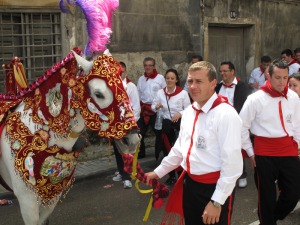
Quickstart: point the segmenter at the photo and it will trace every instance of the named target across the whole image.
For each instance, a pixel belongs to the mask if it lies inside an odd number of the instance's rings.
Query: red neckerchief
[[[130,79],[126,77],[126,83],[130,83],[132,81]]]
[[[230,85],[226,84],[223,82],[222,81],[222,85],[227,88],[234,88],[232,87],[236,84],[232,83]],[[240,81],[240,80],[241,79],[236,77],[238,83]]]
[[[285,87],[283,91],[284,92],[279,92],[273,89],[269,81],[267,80],[265,84],[260,88],[261,90],[267,93],[272,97],[283,97],[287,99],[288,85],[288,83]]]
[[[144,76],[146,77],[146,80],[150,79],[154,79],[158,74],[159,73],[155,70],[157,69],[154,69],[152,74],[149,74],[149,75],[145,73],[144,72]]]
[[[260,77],[264,74],[265,70],[266,69],[263,69],[262,65],[259,66],[261,73]]]
[[[175,185],[171,193],[165,209],[165,212],[162,220],[161,225],[170,225],[177,224],[176,222],[179,224],[184,224],[184,219],[182,203],[183,186],[184,174],[188,173],[190,177],[194,180],[201,180],[202,183],[213,184],[217,183],[218,180],[221,172],[217,171],[202,175],[191,175],[188,167],[188,170],[183,172],[178,180]],[[209,110],[210,110],[222,103],[228,103],[228,99],[222,95],[218,95],[217,99],[214,102]],[[195,119],[196,121],[199,116],[199,114],[203,111],[200,109],[198,109],[192,105],[193,109],[196,110],[196,115]],[[187,165],[189,165],[189,161],[188,157],[189,157],[193,141],[193,138],[191,138],[191,145],[188,151],[187,160]],[[194,123],[193,131],[195,128],[195,122]],[[176,215],[177,217],[178,221],[176,221]]]
[[[175,91],[171,94],[167,93],[167,87],[166,87],[163,89],[165,94],[168,98],[169,99],[173,96],[177,95],[178,94],[182,91],[182,88],[178,86],[177,85]]]
[[[295,63],[296,63],[298,62],[294,59],[287,65],[289,66]]]

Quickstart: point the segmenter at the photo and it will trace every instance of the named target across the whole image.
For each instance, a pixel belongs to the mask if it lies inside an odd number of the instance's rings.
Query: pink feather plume
[[[109,42],[112,31],[111,29],[112,25],[112,21],[111,23],[113,13],[119,6],[119,0],[60,0],[59,6],[62,12],[66,13],[70,12],[69,8],[79,6],[83,12],[87,21],[87,28],[89,40],[85,48],[84,53],[87,57],[91,55],[98,52],[103,52],[106,48],[106,46]]]

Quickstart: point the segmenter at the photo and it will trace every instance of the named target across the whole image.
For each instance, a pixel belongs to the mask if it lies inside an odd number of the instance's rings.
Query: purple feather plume
[[[86,17],[87,23],[87,28],[89,40],[85,48],[84,53],[87,57],[91,55],[98,52],[103,52],[106,48],[106,44],[108,44],[110,39],[112,23],[111,23],[113,11],[114,11],[118,8],[119,4],[119,0],[60,0],[59,6],[62,12],[66,13],[70,12],[69,8],[78,5],[81,9]]]

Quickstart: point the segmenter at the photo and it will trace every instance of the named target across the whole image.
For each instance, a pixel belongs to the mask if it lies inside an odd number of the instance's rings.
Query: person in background
[[[300,72],[299,72],[297,73],[292,74],[289,78],[289,88],[297,93],[300,99]],[[298,146],[298,155],[300,159],[300,146]]]
[[[203,61],[203,57],[200,55],[193,55],[191,60],[191,64],[193,64],[197,62]],[[183,91],[184,89],[187,93],[188,91],[188,82],[186,78],[185,86],[184,84]]]
[[[250,90],[246,84],[238,78],[235,75],[235,67],[233,63],[229,61],[226,61],[221,63],[219,70],[222,79],[220,83],[216,86],[216,93],[220,94],[228,98],[229,103],[234,107],[237,112],[238,113],[239,113],[250,92]],[[246,152],[242,155],[244,156],[243,161],[243,173],[239,179],[238,182],[238,187],[243,188],[247,187],[247,172],[246,168],[245,159],[247,156]]]
[[[289,88],[297,93],[300,98],[300,72],[299,72],[297,73],[292,74],[289,78]]]
[[[121,68],[121,78],[125,89],[127,93],[130,100],[131,105],[135,120],[138,121],[140,116],[140,102],[136,85],[128,79],[127,74],[126,64],[124,62],[120,62]],[[118,171],[112,179],[114,181],[123,181],[124,189],[128,189],[132,187],[131,178],[130,174],[126,173],[124,170],[124,163],[122,157],[113,141],[113,148],[116,160]]]
[[[137,123],[140,129],[140,133],[142,136],[140,149],[138,157],[140,159],[145,157],[146,155],[144,139],[149,126],[151,127],[154,132],[156,137],[155,140],[155,158],[158,159],[160,151],[162,150],[163,142],[162,144],[161,130],[156,130],[155,127],[156,113],[152,110],[151,106],[156,96],[158,91],[166,86],[166,83],[163,75],[159,74],[158,73],[155,68],[155,59],[150,57],[146,57],[143,61],[145,72],[138,80],[137,86],[138,92],[140,98],[141,110],[140,118]]]
[[[295,59],[300,66],[300,48],[299,47],[295,49],[294,52]]]
[[[165,88],[158,91],[157,95],[152,104],[153,111],[157,111],[159,109],[163,109],[163,116],[162,133],[163,139],[165,146],[164,151],[164,155],[167,156],[171,148],[174,144],[177,138],[180,128],[180,123],[183,111],[185,109],[191,104],[188,93],[179,86],[179,76],[177,70],[173,69],[168,69],[165,74],[165,78],[167,86]],[[173,184],[177,181],[175,172],[174,170],[169,173],[169,177],[166,182],[167,186]],[[180,173],[181,168],[176,168],[177,172]]]
[[[256,92],[264,84],[266,80],[264,73],[266,69],[269,65],[271,62],[271,58],[268,56],[266,55],[261,57],[261,61],[260,66],[256,68],[253,70],[252,71],[250,75],[249,82],[248,82],[250,86],[252,89],[252,93]]]
[[[297,204],[300,196],[300,161],[298,157],[298,144],[300,140],[300,107],[299,96],[293,91],[288,89],[289,67],[284,61],[276,60],[270,64],[265,85],[263,85],[259,91],[249,95],[240,113],[240,116],[243,122],[242,133],[242,146],[247,152],[251,160],[252,165],[255,169],[255,179],[258,191],[258,213],[260,224],[276,225],[278,220],[283,220],[294,208]],[[249,129],[254,136],[254,147],[249,136]],[[280,192],[277,192],[277,183],[280,190]]]
[[[293,54],[291,50],[290,49],[286,49],[281,52],[281,60],[287,63],[289,68],[289,72],[288,70],[289,75],[293,75],[291,74],[295,73],[299,72],[300,66],[297,62],[293,57]]]
[[[232,198],[235,185],[242,172],[241,135],[242,122],[234,108],[228,103],[227,99],[222,96],[215,93],[215,88],[217,83],[216,79],[217,75],[215,67],[210,62],[202,61],[191,65],[188,71],[188,82],[189,92],[194,102],[183,112],[179,136],[175,144],[168,155],[164,158],[159,166],[152,172],[147,173],[147,180],[161,178],[174,169],[181,165],[183,172],[173,188],[165,209],[165,215],[162,222],[166,224],[174,224],[176,220],[175,216],[179,216],[186,225],[195,225],[212,224],[227,225],[230,220],[233,204]]]

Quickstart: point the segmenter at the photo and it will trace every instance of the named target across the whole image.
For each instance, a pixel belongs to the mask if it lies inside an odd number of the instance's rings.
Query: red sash
[[[176,224],[176,216],[178,220],[178,225],[184,225],[184,219],[182,202],[183,200],[183,183],[184,177],[187,172],[183,171],[181,175],[177,181],[171,193],[165,209],[165,213],[162,220],[161,225],[171,225]],[[215,171],[217,172],[212,172],[207,174],[199,175],[188,174],[189,177],[194,181],[206,184],[216,184],[220,176],[220,171]]]
[[[298,145],[296,141],[294,141],[293,137],[286,136],[284,137],[274,138],[270,138],[258,136],[254,136],[254,151],[255,155],[266,156],[297,156],[298,154]]]
[[[141,115],[143,116],[144,122],[147,125],[148,124],[150,120],[150,116],[154,115],[156,113],[154,112],[153,112],[151,108],[151,104],[146,104],[142,102],[140,102],[141,106]]]

